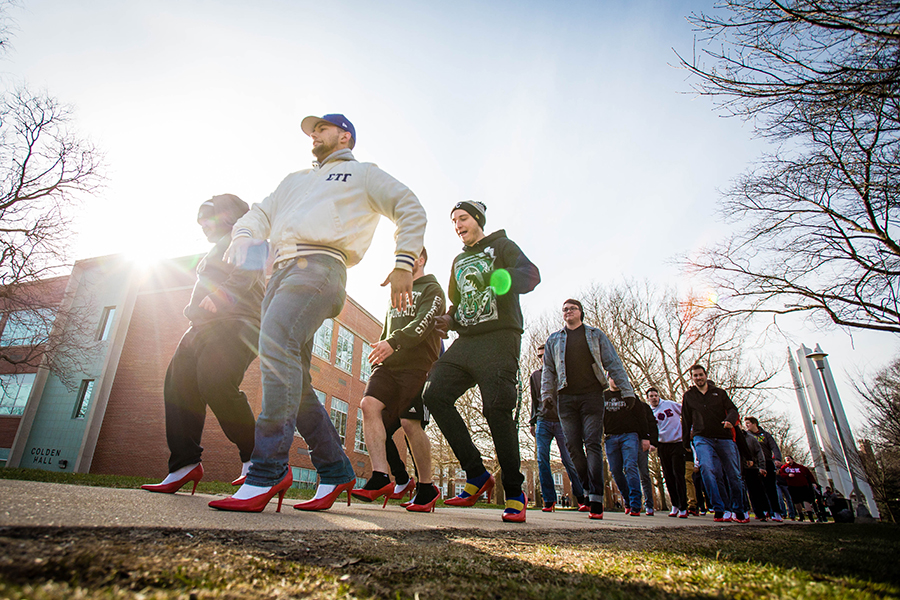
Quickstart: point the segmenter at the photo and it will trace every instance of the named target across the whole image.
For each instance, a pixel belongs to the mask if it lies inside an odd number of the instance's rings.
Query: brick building
[[[70,375],[75,387],[69,390],[57,376],[43,369],[0,370],[4,385],[0,391],[0,458],[10,467],[35,468],[67,472],[83,472],[163,478],[168,458],[164,426],[163,383],[167,365],[188,323],[182,312],[190,298],[198,256],[166,260],[152,267],[139,267],[120,255],[77,261],[70,276],[44,281],[41,291],[59,301],[59,315],[77,307],[89,322],[84,328],[84,348],[96,347],[96,351],[87,352]],[[339,317],[327,320],[316,334],[312,362],[312,385],[330,414],[358,476],[363,480],[370,472],[370,463],[363,440],[360,403],[370,371],[365,360],[370,343],[379,340],[382,324],[349,297]],[[238,450],[227,440],[213,415],[209,411],[203,438],[205,479],[228,481],[240,474]],[[305,443],[297,434],[289,456],[296,485],[313,488],[316,479]],[[260,369],[256,360],[248,370],[241,388],[247,393],[254,414],[259,414],[261,398]],[[53,324],[54,332],[67,326],[63,318]],[[6,331],[0,331],[0,347],[8,336]],[[0,327],[8,321],[4,312]]]

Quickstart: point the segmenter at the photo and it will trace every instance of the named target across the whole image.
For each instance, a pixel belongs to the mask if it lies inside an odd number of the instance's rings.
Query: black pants
[[[770,511],[773,513],[780,513],[780,503],[778,498],[777,483],[777,472],[773,460],[767,458],[766,463],[766,475],[763,479],[763,483]]]
[[[604,474],[603,451],[605,405],[602,391],[594,393],[572,395],[560,394],[557,399],[557,408],[560,421],[566,440],[566,446],[589,501],[596,503],[604,502]],[[628,502],[628,494],[623,492],[623,499]],[[639,494],[636,501],[640,503]]]
[[[703,485],[701,469],[698,469],[693,472],[692,477],[694,484],[698,510],[703,511],[712,509],[711,507]]]
[[[238,446],[242,463],[250,460],[254,445],[255,420],[246,396],[239,388],[246,370],[257,355],[259,328],[253,324],[238,320],[226,320],[190,328],[183,336],[169,364],[165,379],[164,394],[167,442],[170,451],[169,472],[200,461],[203,448],[200,444],[205,421],[207,405],[213,411],[225,435]]]
[[[757,518],[764,518],[767,512],[771,512],[766,494],[763,479],[757,467],[752,467],[743,469],[742,473],[746,486],[752,508]]]
[[[685,472],[685,462],[684,449],[682,441],[668,443],[660,442],[657,447],[657,451],[664,477],[667,489],[669,493],[672,505],[682,511],[687,510],[687,502]]]
[[[469,478],[476,477],[485,471],[481,455],[473,442],[465,422],[455,406],[456,401],[469,389],[477,384],[481,393],[482,411],[489,427],[502,473],[502,481],[507,499],[520,495],[524,477],[520,470],[518,434],[513,415],[517,400],[517,377],[521,335],[515,330],[506,329],[478,335],[460,336],[443,354],[433,367],[424,388],[423,397],[425,404]]]

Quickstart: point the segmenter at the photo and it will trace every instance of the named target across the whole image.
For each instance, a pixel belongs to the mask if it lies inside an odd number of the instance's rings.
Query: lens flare
[[[507,270],[501,268],[492,272],[490,278],[490,284],[497,295],[504,295],[510,291],[512,282],[511,281],[511,276]]]

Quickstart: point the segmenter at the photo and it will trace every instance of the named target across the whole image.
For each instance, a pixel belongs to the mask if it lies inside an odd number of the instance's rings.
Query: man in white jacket
[[[392,306],[403,309],[412,302],[412,267],[423,248],[426,214],[415,195],[404,185],[373,164],[356,162],[351,152],[356,142],[356,128],[341,114],[329,114],[322,117],[310,116],[302,121],[301,128],[313,141],[314,167],[288,175],[271,195],[256,205],[234,225],[228,261],[244,268],[263,268],[260,250],[268,239],[274,254],[274,267],[262,306],[260,356],[263,390],[262,408],[256,424],[256,443],[246,481],[232,497],[209,503],[212,507],[225,510],[261,511],[276,493],[280,498],[293,481],[287,459],[296,427],[310,448],[310,457],[319,474],[319,487],[313,500],[294,506],[307,511],[329,509],[338,495],[353,488],[356,476],[328,415],[315,396],[310,381],[310,363],[314,333],[326,319],[339,315],[345,300],[346,269],[358,263],[368,248],[381,215],[396,223],[396,266],[383,285],[391,284]]]

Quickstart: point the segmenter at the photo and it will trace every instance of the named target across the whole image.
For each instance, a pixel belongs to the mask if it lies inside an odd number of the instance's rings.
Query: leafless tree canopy
[[[101,157],[92,144],[72,131],[72,115],[70,109],[48,94],[20,88],[0,90],[0,314],[0,324],[3,328],[0,341],[0,361],[3,372],[21,372],[21,368],[43,366],[55,371],[65,383],[71,383],[71,374],[84,357],[96,323],[88,323],[82,313],[90,307],[78,308],[79,313],[59,314],[59,294],[48,293],[47,278],[68,270],[72,218],[82,198],[95,191],[101,183]],[[14,2],[0,1],[0,53],[6,51],[11,24],[8,11]],[[67,323],[67,327],[52,328],[56,321]]]
[[[900,333],[900,304],[897,299],[900,246],[897,229],[900,155],[900,4],[884,1],[814,1],[731,0],[718,4],[716,13],[692,16],[706,48],[701,55],[680,61],[695,77],[697,92],[715,98],[723,112],[752,120],[758,135],[771,139],[776,149],[735,182],[724,196],[723,215],[738,228],[736,235],[685,260],[691,269],[706,274],[721,291],[719,308],[730,313],[806,313],[823,323]]]
[[[866,474],[866,478],[883,513],[895,522],[900,514],[900,357],[890,364],[877,372],[871,380],[861,379],[854,384],[859,395],[863,400],[867,418],[867,440],[863,441],[864,450],[859,457]]]

